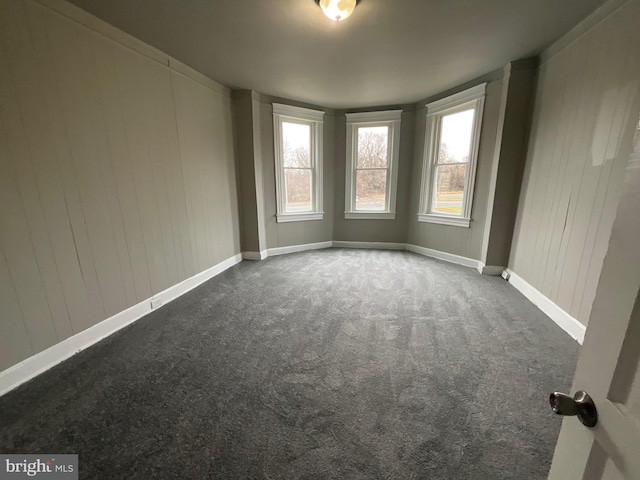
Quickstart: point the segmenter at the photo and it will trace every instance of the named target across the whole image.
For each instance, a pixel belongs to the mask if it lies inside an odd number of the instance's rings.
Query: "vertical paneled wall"
[[[602,20],[577,39],[544,61],[540,69],[535,109],[524,181],[510,262],[510,267],[538,290],[585,325],[588,320],[620,193],[625,168],[631,149],[634,132],[638,124],[640,75],[640,0],[631,0]]]
[[[191,78],[168,67],[169,59],[147,56],[31,0],[0,0],[0,371],[240,252],[230,97],[221,87]]]

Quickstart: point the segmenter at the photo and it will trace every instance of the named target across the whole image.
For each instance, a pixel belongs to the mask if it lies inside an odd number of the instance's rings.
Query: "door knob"
[[[586,426],[592,428],[597,424],[598,417],[596,407],[591,397],[585,391],[577,391],[573,397],[559,392],[555,392],[550,395],[550,404],[552,409],[556,414],[564,416],[577,416],[580,421]]]

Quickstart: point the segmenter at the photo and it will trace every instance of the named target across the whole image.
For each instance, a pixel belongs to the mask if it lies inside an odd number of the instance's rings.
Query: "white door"
[[[549,478],[553,480],[597,480],[640,479],[640,135],[636,132],[634,147],[627,169],[627,176],[600,278],[583,346],[581,350],[573,386],[574,391],[584,390],[593,398],[598,414],[598,424],[593,428],[587,428],[575,417],[564,417]]]

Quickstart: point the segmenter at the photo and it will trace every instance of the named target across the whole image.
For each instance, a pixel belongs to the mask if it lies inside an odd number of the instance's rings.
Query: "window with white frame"
[[[346,201],[345,219],[395,219],[396,195],[401,115],[402,110],[392,111],[346,114],[347,129]]]
[[[323,220],[322,177],[323,112],[319,111],[279,104],[273,104],[274,126],[274,139],[276,176],[277,222]]]
[[[427,105],[427,121],[420,209],[418,216],[419,221],[466,227],[470,227],[474,186],[483,111],[486,88],[485,83],[465,91]]]

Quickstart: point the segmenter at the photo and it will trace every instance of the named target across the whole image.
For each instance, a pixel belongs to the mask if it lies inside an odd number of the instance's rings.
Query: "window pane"
[[[470,157],[470,151],[475,109],[471,109],[442,117],[438,163],[457,163],[468,162]]]
[[[360,170],[356,171],[356,210],[379,210],[384,211],[386,207],[386,192],[387,170]]]
[[[432,212],[450,215],[462,216],[462,209],[467,168],[467,165],[436,166],[434,192],[434,196],[432,202]]]
[[[361,127],[357,129],[358,134],[357,145],[358,149],[357,168],[368,168],[375,167],[387,168],[388,148],[388,140],[389,126],[378,126],[376,127]]]
[[[311,158],[310,154],[311,148],[311,126],[296,123],[282,122],[283,148],[284,167],[305,168],[311,167]]]
[[[285,169],[286,206],[285,207],[287,213],[310,211],[312,210],[311,193],[312,189],[311,184],[311,170],[291,169]]]

